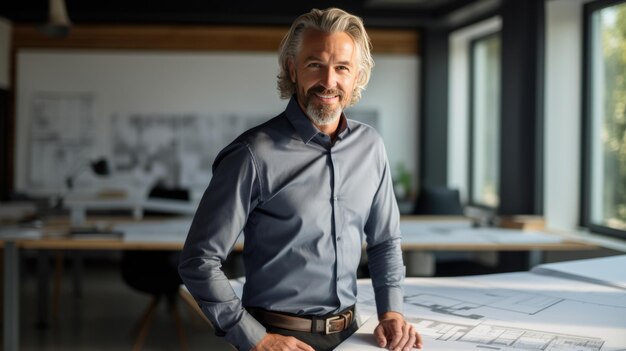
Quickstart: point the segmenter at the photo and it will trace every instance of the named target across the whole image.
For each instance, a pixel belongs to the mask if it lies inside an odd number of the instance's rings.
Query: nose
[[[320,81],[320,85],[327,89],[332,89],[336,88],[337,79],[335,70],[331,67],[326,67],[328,68],[323,69],[321,73]]]

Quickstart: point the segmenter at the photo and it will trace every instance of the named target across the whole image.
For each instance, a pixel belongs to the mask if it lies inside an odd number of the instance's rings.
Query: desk
[[[184,215],[193,215],[198,207],[199,203],[186,201],[168,199],[135,197],[110,198],[100,197],[95,194],[70,194],[65,200],[65,204],[70,210],[70,216],[72,223],[79,225],[87,222],[87,210],[113,210],[117,209],[126,210],[131,210],[134,218],[138,220],[143,218],[144,211],[149,210],[162,211]]]
[[[439,217],[433,216],[403,216],[401,220],[401,230],[403,235],[402,250],[447,251],[517,251],[540,250],[581,250],[597,248],[597,246],[564,237],[557,232],[543,231],[526,231],[515,229],[493,228],[473,228],[471,220],[464,217],[454,216],[450,217],[446,216]]]
[[[108,239],[90,239],[71,237],[62,234],[67,232],[69,227],[69,219],[50,219],[43,228],[41,237],[20,238],[20,232],[10,238],[5,238],[4,274],[5,279],[4,290],[4,334],[4,350],[9,351],[19,350],[19,270],[18,264],[19,249],[56,250],[180,250],[183,244],[184,236],[177,236],[178,240],[151,242],[149,236],[140,241],[130,241],[123,238],[115,237]],[[476,242],[474,237],[466,242],[451,243],[443,239],[418,242],[420,232],[406,233],[406,238],[401,245],[404,250],[441,251],[486,251],[517,250],[521,251],[530,250],[585,250],[598,248],[595,246],[569,240],[559,242],[521,242],[506,244],[502,243]],[[403,223],[421,221],[435,227],[447,222],[463,228],[467,227],[468,220],[460,218],[450,218],[432,217],[403,217]],[[155,221],[138,221],[130,219],[110,218],[89,218],[87,225],[105,226],[110,225],[143,225],[153,225]],[[243,242],[239,241],[233,250],[238,251],[243,250]]]
[[[15,228],[13,233],[7,234],[7,229],[3,230],[0,243],[4,246],[4,310],[3,317],[4,333],[3,350],[10,351],[19,351],[19,249],[54,250],[181,250],[183,245],[183,240],[169,242],[127,241],[119,237],[93,239],[66,235],[70,227],[68,218],[52,218],[45,224],[43,229],[39,230]],[[86,222],[87,225],[93,225],[102,226],[103,223],[120,224],[154,223],[156,221],[139,221],[126,218],[122,219],[113,217],[96,217]],[[48,291],[47,281],[42,283],[40,276],[38,293],[45,296],[38,298],[40,302],[47,299]],[[40,314],[48,312],[40,310]]]
[[[604,284],[593,284],[583,279],[568,279],[532,271],[489,275],[448,278],[407,278],[404,285],[405,295],[404,314],[408,321],[413,324],[423,337],[424,350],[474,350],[478,349],[527,351],[536,350],[554,351],[559,350],[595,351],[626,350],[626,290]],[[371,282],[359,281],[357,311],[367,320],[356,333],[338,347],[338,351],[353,351],[381,350],[375,344],[372,333],[378,321],[375,315]],[[623,263],[625,256],[618,256]]]
[[[542,262],[543,251],[576,250],[594,249],[598,247],[557,234],[545,231],[498,228],[475,228],[469,218],[454,216],[403,216],[400,224],[403,235],[402,248],[406,253],[406,266],[410,276],[432,276],[435,272],[435,252],[448,251],[475,252],[496,252],[498,256],[498,261],[509,270],[527,270]]]

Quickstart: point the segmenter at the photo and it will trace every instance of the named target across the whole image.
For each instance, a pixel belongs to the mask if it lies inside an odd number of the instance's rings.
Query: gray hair
[[[314,29],[328,33],[335,33],[344,32],[349,35],[356,45],[359,75],[349,106],[360,100],[362,92],[368,83],[374,63],[370,52],[372,45],[363,25],[362,19],[337,8],[329,8],[325,10],[313,9],[309,12],[298,17],[293,23],[289,31],[282,40],[279,49],[279,62],[280,70],[277,83],[281,98],[288,99],[296,92],[296,84],[290,79],[289,68],[289,61],[294,62],[302,41],[303,33],[309,29]]]

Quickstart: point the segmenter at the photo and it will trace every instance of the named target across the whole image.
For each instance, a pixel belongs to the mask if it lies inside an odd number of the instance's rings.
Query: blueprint
[[[524,272],[466,277],[444,278],[408,278],[405,283],[404,315],[424,337],[424,350],[540,350],[544,351],[567,350],[589,351],[626,350],[626,294],[623,290],[612,287]],[[372,333],[377,324],[374,307],[374,295],[369,281],[359,281],[357,309],[361,319],[367,321],[356,334],[341,345],[337,350],[377,350]]]
[[[422,334],[439,341],[455,341],[473,345],[477,348],[482,348],[496,350],[508,349],[517,350],[565,350],[596,351],[601,349],[604,342],[601,338],[591,337],[584,337],[544,331],[510,327],[486,323],[477,325],[448,323],[429,319],[414,318],[409,321],[414,324]]]

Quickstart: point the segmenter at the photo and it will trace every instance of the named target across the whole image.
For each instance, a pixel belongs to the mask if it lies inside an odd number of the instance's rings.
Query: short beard
[[[320,87],[310,89],[306,97],[306,113],[315,125],[329,125],[337,122],[340,117],[343,110],[343,101],[344,95],[342,91],[338,90],[332,90],[328,91]],[[316,106],[311,101],[311,95],[315,94],[316,92],[324,94],[325,93],[339,95],[339,106],[330,106],[326,105]]]
[[[329,125],[334,123],[340,118],[342,111],[341,107],[334,108],[329,106],[316,107],[309,103],[306,108],[306,113],[315,125]]]

